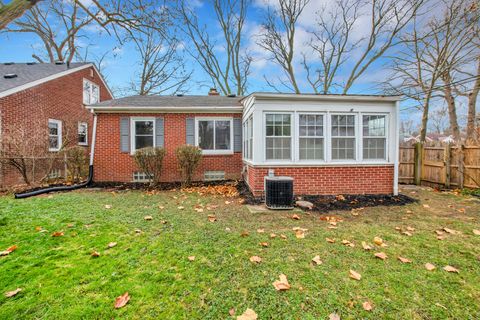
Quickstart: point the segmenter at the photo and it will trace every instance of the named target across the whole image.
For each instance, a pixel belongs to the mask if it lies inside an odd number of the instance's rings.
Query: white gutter
[[[93,128],[92,133],[92,140],[91,145],[90,158],[89,165],[92,166],[93,166],[94,157],[95,147],[96,138],[97,120],[97,114],[94,114]]]
[[[106,113],[141,113],[157,112],[174,113],[200,113],[213,112],[236,113],[240,113],[243,111],[243,107],[240,106],[236,107],[226,106],[210,106],[206,107],[200,106],[176,107],[172,107],[136,106],[135,107],[129,106],[86,106],[86,108],[93,112]]]
[[[317,101],[386,101],[395,102],[400,100],[403,98],[400,96],[362,95],[349,95],[321,94],[293,94],[271,93],[253,93],[239,100],[242,101],[249,97],[254,97],[260,100],[276,100],[280,99],[285,100],[291,100],[300,101],[304,100]]]
[[[396,103],[396,107],[395,111],[396,121],[395,142],[395,146],[394,167],[394,174],[393,191],[394,195],[398,195],[398,191],[399,171],[399,128],[400,122],[399,115],[400,103],[398,100]]]

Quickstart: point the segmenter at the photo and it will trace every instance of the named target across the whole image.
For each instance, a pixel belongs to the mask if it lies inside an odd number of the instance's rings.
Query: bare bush
[[[192,179],[194,172],[200,163],[202,157],[202,153],[201,149],[195,146],[189,145],[185,145],[177,148],[176,151],[176,155],[178,162],[179,167],[184,179],[184,185],[191,185]]]
[[[65,159],[68,172],[68,178],[73,182],[77,182],[81,180],[81,178],[85,176],[87,171],[88,166],[88,162],[85,150],[82,146],[76,146],[69,148],[65,151],[66,155]]]
[[[158,147],[145,147],[147,148],[142,148],[136,151],[134,155],[134,159],[139,169],[143,171],[147,176],[151,182],[151,185],[156,185],[160,182],[161,170],[163,165],[163,161],[165,154],[165,149]]]

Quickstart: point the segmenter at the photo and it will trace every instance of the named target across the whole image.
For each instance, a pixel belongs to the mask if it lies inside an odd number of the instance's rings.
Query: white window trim
[[[328,117],[327,113],[317,112],[304,112],[298,111],[300,112],[296,112],[295,119],[295,125],[296,145],[294,146],[295,152],[295,162],[302,163],[313,163],[318,164],[325,163],[327,158],[327,133],[326,131],[328,127],[327,125]],[[323,137],[316,136],[312,136],[308,137],[309,136],[300,137],[300,115],[323,115]],[[300,138],[323,138],[324,145],[323,148],[323,159],[308,159],[300,160]]]
[[[363,155],[363,138],[376,138],[372,136],[363,136],[363,116],[385,116],[385,136],[381,136],[380,138],[385,138],[385,159],[368,159],[364,160],[367,162],[380,163],[384,163],[389,161],[389,146],[390,148],[389,141],[389,115],[388,113],[370,112],[363,112],[359,114],[361,118],[360,131],[360,136],[361,138],[359,144],[361,148],[360,157],[360,161],[364,162]]]
[[[48,150],[51,152],[59,152],[62,147],[63,140],[62,137],[62,121],[60,120],[52,119],[48,119],[48,124],[53,123],[57,124],[58,130],[57,128],[58,134],[57,133],[58,139],[58,147],[56,148],[51,148],[50,145]],[[50,138],[50,131],[48,131],[48,138]]]
[[[202,154],[207,155],[227,155],[232,154],[234,153],[233,148],[234,143],[233,124],[233,118],[231,117],[196,117],[195,120],[195,132],[194,136],[195,140],[195,146],[199,147],[199,141],[198,132],[199,124],[198,126],[199,121],[229,121],[230,123],[230,149],[226,150],[203,150],[202,148]],[[214,140],[215,138],[215,124],[214,126]]]
[[[361,137],[360,133],[359,113],[361,116],[361,113],[343,112],[345,113],[339,112],[329,113],[329,143],[328,147],[329,151],[329,157],[328,161],[334,163],[356,163],[361,162],[361,156],[359,150]],[[356,159],[332,159],[332,138],[355,138],[354,144],[355,150],[354,154]],[[332,137],[332,117],[337,115],[341,116],[343,115],[347,116],[348,115],[354,115],[354,129],[355,135],[354,137],[350,136],[338,136]]]
[[[295,112],[290,112],[284,111],[286,112],[276,111],[265,111],[263,114],[263,124],[262,129],[264,142],[263,151],[263,161],[267,163],[291,163],[296,161],[295,156],[296,152],[295,149],[298,149],[298,146],[294,143],[296,139],[296,129],[291,127],[296,123],[296,119]],[[291,116],[290,120],[291,124],[290,125],[290,138],[291,142],[290,155],[290,159],[267,159],[266,156],[267,137],[266,132],[266,116],[272,114],[288,114]],[[288,137],[286,136],[270,136],[273,137]]]
[[[84,125],[86,129],[85,136],[85,142],[78,142],[78,145],[83,146],[88,146],[88,124],[89,123],[80,121],[79,123],[78,121],[78,127],[77,134],[78,136],[78,131],[80,128],[80,126]]]
[[[156,134],[155,130],[156,126],[156,119],[153,117],[131,117],[130,120],[130,145],[131,155],[135,154],[136,149],[135,140],[136,133],[135,128],[135,123],[141,121],[152,121],[153,123],[153,147],[156,146]]]
[[[95,86],[97,87],[98,91],[98,101],[94,103],[100,102],[100,86],[93,82],[87,79],[83,78],[83,88],[82,86],[83,102],[84,104],[88,105],[92,104],[91,97],[92,99],[92,87]],[[90,98],[88,102],[86,101],[85,90],[85,84],[88,83],[90,84],[90,88],[89,97]]]

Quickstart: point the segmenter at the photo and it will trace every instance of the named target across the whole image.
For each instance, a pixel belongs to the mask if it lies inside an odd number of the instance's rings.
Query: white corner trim
[[[393,188],[393,192],[395,196],[399,193],[398,187],[399,175],[399,130],[400,120],[399,113],[400,107],[400,103],[401,102],[397,101],[395,111],[395,115],[396,119],[395,124],[395,136],[393,144],[395,149],[394,154],[394,175]]]

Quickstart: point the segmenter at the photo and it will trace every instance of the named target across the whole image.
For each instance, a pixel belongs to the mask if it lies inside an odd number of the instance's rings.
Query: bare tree
[[[315,92],[327,93],[331,92],[337,87],[342,88],[342,93],[346,94],[354,84],[368,69],[373,63],[383,56],[391,48],[403,43],[401,35],[419,13],[425,1],[421,0],[404,0],[400,1],[390,0],[335,0],[335,6],[318,11],[316,24],[311,32],[312,36],[310,46],[318,56],[320,63],[310,63],[304,58],[303,65],[307,73],[307,80]],[[360,21],[367,17],[370,21],[369,29],[365,36],[354,40],[352,36],[353,31],[358,31]],[[347,73],[346,80],[344,73]]]
[[[60,0],[53,0],[41,3],[29,9],[23,17],[14,21],[5,31],[11,33],[32,33],[38,36],[41,40],[44,46],[45,54],[38,55],[34,54],[31,56],[39,62],[49,61],[51,63],[58,61],[71,62],[78,53],[79,47],[77,40],[81,35],[79,34],[82,29],[93,21],[92,17],[84,13],[76,2],[71,2]]]
[[[431,112],[430,113],[430,125],[434,132],[438,134],[443,134],[447,128],[448,126],[448,111],[446,107],[445,106],[441,106],[441,107],[435,109]]]
[[[167,92],[174,94],[180,92],[191,76],[191,72],[187,72],[183,58],[179,55],[180,45],[178,40],[174,38],[169,39],[152,28],[131,38],[140,57],[140,70],[136,76],[136,79],[131,81],[130,86],[132,91],[140,95],[159,94],[163,94]]]
[[[216,21],[220,26],[221,30],[220,35],[211,36],[207,28],[206,23],[202,22],[196,12],[188,5],[188,1],[182,0],[178,6],[179,22],[179,26],[187,37],[192,46],[185,48],[209,76],[214,85],[225,95],[234,93],[238,95],[243,95],[246,91],[250,70],[251,58],[247,52],[243,49],[244,39],[244,28],[249,0],[212,0],[208,3],[213,7]]]
[[[296,77],[294,68],[295,48],[295,36],[297,28],[298,20],[310,0],[278,0],[279,8],[275,9],[269,8],[263,26],[265,32],[258,41],[258,45],[271,54],[271,60],[280,66],[287,77],[287,81],[278,79],[283,86],[296,93],[300,93],[300,89]],[[280,91],[270,80],[265,77],[265,79],[270,86],[276,90]]]

